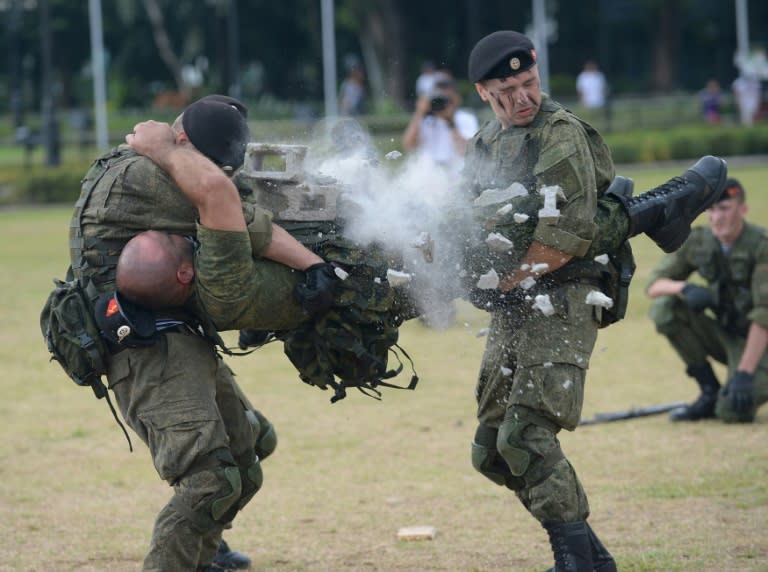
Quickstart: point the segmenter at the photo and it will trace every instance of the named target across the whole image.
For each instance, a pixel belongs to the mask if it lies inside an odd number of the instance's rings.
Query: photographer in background
[[[466,142],[474,135],[478,128],[478,119],[472,112],[459,108],[461,99],[451,75],[441,72],[437,74],[432,92],[418,98],[414,112],[403,136],[403,145],[406,151],[415,151],[430,158],[437,165],[444,167],[454,174],[459,174],[463,166],[463,159]]]

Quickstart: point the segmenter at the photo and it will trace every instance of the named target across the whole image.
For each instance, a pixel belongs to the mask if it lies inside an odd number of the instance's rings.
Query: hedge
[[[758,124],[752,127],[733,126],[721,127],[702,125],[654,131],[641,131],[604,134],[605,139],[611,150],[615,162],[624,164],[693,159],[708,154],[728,157],[740,155],[753,155],[768,154],[768,124]],[[79,195],[80,182],[89,165],[79,161],[54,168],[36,166],[32,168],[12,167],[0,167],[0,205],[52,203],[73,203]],[[373,129],[377,148],[383,153],[399,147],[400,133],[393,130],[393,124],[382,121]]]

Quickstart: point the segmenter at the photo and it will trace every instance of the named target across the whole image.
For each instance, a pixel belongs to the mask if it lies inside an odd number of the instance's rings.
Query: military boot
[[[630,221],[628,238],[644,232],[664,251],[669,253],[678,249],[689,235],[691,223],[705,210],[714,203],[722,191],[727,175],[727,164],[723,159],[712,156],[705,156],[679,177],[675,177],[660,186],[634,197],[627,196],[626,187],[615,189],[608,188],[607,195],[613,196],[623,204],[627,211]]]
[[[700,388],[701,392],[698,398],[692,403],[683,407],[676,409],[671,412],[669,417],[671,421],[694,421],[715,417],[715,407],[717,400],[718,393],[720,389],[720,384],[713,371],[709,363],[705,362],[703,365],[689,366],[686,371],[687,374],[695,379]]]
[[[548,572],[593,572],[594,568],[588,527],[586,521],[579,521],[568,523],[556,523],[546,522],[542,524],[548,533],[556,565]]]
[[[220,542],[216,555],[214,557],[212,570],[244,570],[249,568],[251,564],[251,559],[244,553],[232,550],[223,539]]]
[[[615,561],[612,556],[607,550],[596,535],[589,524],[587,522],[587,527],[590,544],[593,564],[595,572],[617,572],[617,569]]]

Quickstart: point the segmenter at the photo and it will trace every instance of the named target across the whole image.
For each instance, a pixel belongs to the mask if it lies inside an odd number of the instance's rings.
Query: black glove
[[[693,284],[686,284],[681,293],[689,308],[694,312],[698,313],[714,305],[714,299],[711,290],[708,288]]]
[[[269,340],[273,333],[265,330],[247,329],[242,329],[239,331],[238,346],[241,350],[245,350],[251,347],[257,347],[263,345]]]
[[[305,270],[305,281],[297,285],[294,290],[294,297],[309,315],[315,315],[323,312],[330,308],[334,301],[336,289],[340,280],[335,273],[333,264],[323,262],[312,265]]]
[[[736,371],[727,384],[723,393],[727,398],[731,408],[735,412],[739,414],[747,414],[751,412],[753,407],[753,375],[743,371]]]
[[[519,299],[519,294],[515,290],[504,292],[497,289],[487,289],[473,288],[469,290],[468,298],[469,302],[473,304],[476,308],[486,311],[491,311],[504,309],[512,302]]]

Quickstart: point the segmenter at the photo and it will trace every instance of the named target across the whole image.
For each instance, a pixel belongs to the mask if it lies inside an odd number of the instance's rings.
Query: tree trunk
[[[660,92],[669,92],[675,87],[674,77],[677,60],[677,42],[680,22],[679,17],[679,0],[669,0],[661,5],[654,40],[655,69],[654,76],[654,88]]]
[[[185,92],[185,86],[182,78],[181,63],[179,59],[173,50],[166,28],[161,8],[156,0],[143,0],[146,11],[152,27],[154,40],[159,52],[161,58],[168,68],[172,75],[178,91],[181,93]]]
[[[403,74],[403,43],[400,16],[394,0],[378,0],[365,8],[362,18],[360,41],[373,97],[389,97],[402,108],[405,104]]]

